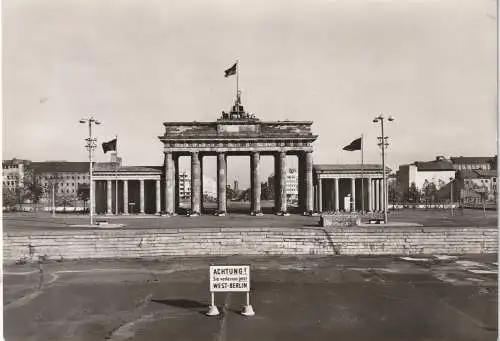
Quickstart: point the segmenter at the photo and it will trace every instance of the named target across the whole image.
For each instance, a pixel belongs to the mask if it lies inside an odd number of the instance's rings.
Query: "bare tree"
[[[423,185],[422,188],[422,196],[424,201],[425,199],[426,204],[434,204],[435,202],[437,192],[437,188],[434,182],[430,182],[426,180],[425,180]]]
[[[412,182],[408,191],[407,198],[407,200],[415,205],[421,202],[421,193],[414,182]]]
[[[33,203],[36,207],[44,193],[44,189],[40,180],[40,176],[36,172],[34,169],[29,168],[25,170],[23,180],[23,185],[22,189],[23,193],[23,200],[27,200]]]
[[[82,184],[78,184],[77,191],[77,197],[84,202],[84,212],[86,209],[86,204],[90,198],[90,188],[89,184],[84,183]]]

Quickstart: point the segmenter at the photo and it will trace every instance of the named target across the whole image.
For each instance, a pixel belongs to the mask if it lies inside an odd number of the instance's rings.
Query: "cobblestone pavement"
[[[460,256],[429,255],[416,257],[280,257],[168,258],[155,261],[127,260],[81,261],[16,265],[4,267],[4,338],[10,341],[57,340],[270,340],[497,340],[497,256]],[[251,264],[251,302],[256,313],[252,318],[240,315],[245,296],[239,293],[220,293],[215,296],[221,313],[218,317],[205,316],[209,299],[208,267],[212,264]]]

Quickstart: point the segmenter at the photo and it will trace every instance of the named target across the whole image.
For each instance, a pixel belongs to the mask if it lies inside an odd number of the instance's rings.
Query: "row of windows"
[[[63,189],[58,191],[61,193],[75,193],[75,190],[73,189],[70,190],[70,189],[65,190]]]
[[[57,192],[60,193],[75,193],[75,189],[58,189]],[[49,189],[49,191],[45,192],[50,195],[52,193]]]
[[[468,164],[466,165],[458,165],[458,169],[463,170],[467,170],[484,169],[490,169],[489,165],[487,164],[478,164],[472,165]]]
[[[60,187],[64,187],[64,186],[68,187],[72,186],[73,187],[80,185],[81,185],[85,184],[81,182],[76,183],[74,182],[68,182],[64,183],[63,182],[59,183],[55,183],[55,185],[59,185]],[[45,186],[51,186],[51,183],[47,182],[46,182],[41,183]]]
[[[484,184],[488,184],[489,182],[489,180],[487,179],[481,179],[480,182]],[[475,181],[473,180],[465,180],[466,183],[472,183]],[[495,183],[496,182],[496,178],[493,178],[492,181],[493,182]]]
[[[54,177],[48,176],[44,176],[40,178],[43,180],[49,180],[54,178],[59,179],[65,179],[80,180],[84,180],[89,178],[89,176],[58,176]],[[18,176],[16,175],[8,175],[5,177],[9,180],[14,180],[18,178]]]
[[[54,176],[42,176],[42,179],[46,180],[54,178],[59,179],[64,179],[81,180],[90,179],[90,176],[77,176],[71,175],[73,176],[67,175],[58,175]]]

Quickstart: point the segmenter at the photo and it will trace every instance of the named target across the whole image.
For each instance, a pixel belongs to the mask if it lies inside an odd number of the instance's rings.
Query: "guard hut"
[[[217,206],[218,214],[222,215],[226,213],[227,155],[244,155],[250,157],[251,177],[251,215],[261,215],[260,199],[261,193],[261,185],[259,171],[260,155],[272,155],[275,161],[276,187],[275,210],[278,215],[287,214],[286,185],[286,168],[285,159],[286,155],[298,155],[299,173],[299,186],[300,210],[309,215],[313,210],[313,143],[318,137],[311,132],[312,121],[276,121],[268,122],[262,121],[252,114],[246,112],[241,102],[241,92],[238,91],[235,102],[229,112],[223,112],[220,118],[212,122],[164,122],[165,133],[159,138],[163,145],[165,161],[162,177],[165,184],[164,209],[167,214],[174,214],[179,203],[175,191],[179,182],[178,173],[178,160],[181,155],[191,157],[191,210],[193,215],[201,214],[200,200],[202,196],[203,160],[204,156],[217,156]]]
[[[314,165],[314,176],[315,212],[343,212],[361,211],[364,207],[364,211],[373,212],[383,211],[383,176],[382,165],[378,164],[331,164],[327,165]],[[386,175],[390,173],[390,169],[386,167]]]

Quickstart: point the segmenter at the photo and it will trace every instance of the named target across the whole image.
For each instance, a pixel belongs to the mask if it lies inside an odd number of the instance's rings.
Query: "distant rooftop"
[[[7,160],[3,160],[2,163],[3,166],[11,166],[21,164],[29,164],[30,162],[31,161],[27,160],[12,158],[14,159]]]
[[[93,170],[96,172],[110,172],[108,171],[114,172],[115,170],[119,173],[125,172],[138,173],[142,173],[161,172],[161,166],[121,166],[115,167],[115,163],[109,162],[99,163],[95,165]]]
[[[66,172],[71,173],[82,173],[89,172],[89,162],[78,162],[56,161],[47,161],[43,162],[31,162],[29,167],[33,169],[37,172],[46,173],[53,173],[57,172],[62,173]]]
[[[363,164],[365,165],[357,164],[317,164],[313,166],[314,170],[318,172],[339,171],[355,171],[359,172],[362,168],[367,171],[382,171],[382,164]],[[391,169],[386,166],[386,171],[391,171]]]
[[[414,162],[414,164],[420,172],[421,171],[454,171],[453,163],[448,159],[442,156],[437,156],[435,160],[431,161],[424,161],[426,162],[418,161]]]
[[[455,164],[484,164],[488,163],[492,161],[493,157],[467,157],[462,156],[458,157],[452,157],[450,158],[452,163]]]
[[[450,171],[454,171],[453,165],[451,162],[443,161],[432,161],[428,162],[414,162],[417,167],[419,171],[445,171],[449,170]]]

